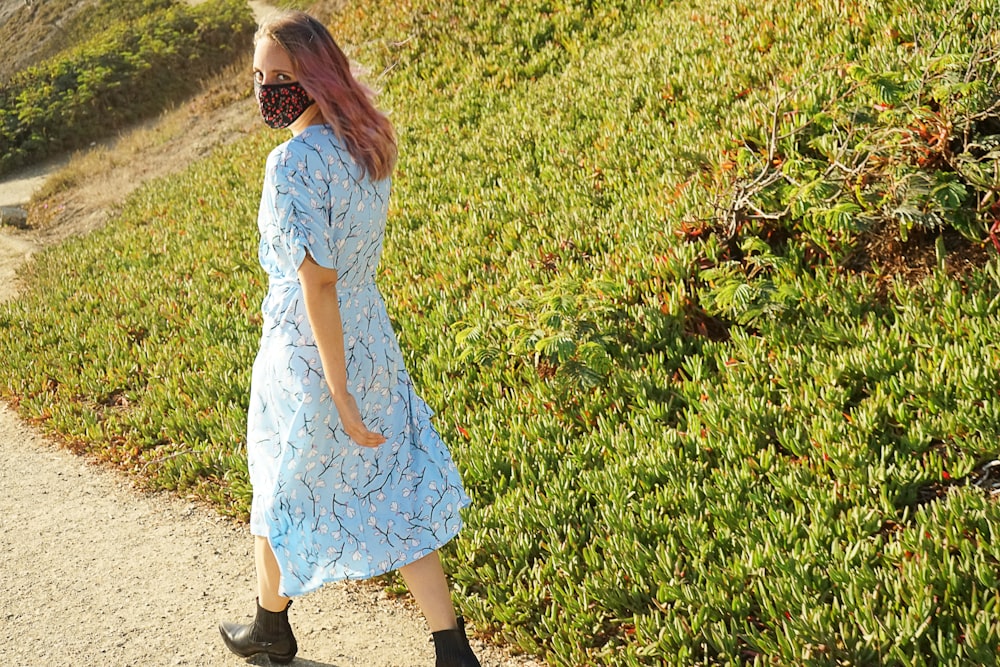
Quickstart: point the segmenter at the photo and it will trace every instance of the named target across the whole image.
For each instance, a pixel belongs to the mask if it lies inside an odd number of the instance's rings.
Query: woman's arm
[[[354,397],[348,392],[343,330],[336,290],[337,271],[320,266],[308,253],[298,270],[307,315],[314,334],[324,373],[344,430],[357,444],[368,447],[375,447],[385,442],[385,437],[368,429],[363,422]]]

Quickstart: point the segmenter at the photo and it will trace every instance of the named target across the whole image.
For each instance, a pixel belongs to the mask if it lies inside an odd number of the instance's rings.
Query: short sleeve
[[[300,267],[307,253],[321,266],[331,269],[337,269],[338,248],[347,232],[330,213],[330,187],[328,169],[320,155],[306,150],[301,156],[292,151],[286,150],[273,155],[268,166],[268,176],[273,185],[273,219],[276,224],[276,235],[273,241],[276,250],[285,253],[293,269]]]

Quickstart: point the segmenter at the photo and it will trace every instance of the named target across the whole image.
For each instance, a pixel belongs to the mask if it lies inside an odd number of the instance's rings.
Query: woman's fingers
[[[369,430],[361,423],[351,429],[344,428],[348,435],[359,445],[369,447],[376,447],[386,441],[386,438],[380,434]]]
[[[353,397],[349,393],[337,407],[340,414],[342,427],[352,440],[361,446],[370,447],[376,447],[384,443],[386,439],[383,435],[369,430],[365,425]]]

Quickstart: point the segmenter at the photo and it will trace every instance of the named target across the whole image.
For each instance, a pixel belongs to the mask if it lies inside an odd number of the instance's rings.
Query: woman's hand
[[[364,423],[354,397],[346,391],[340,391],[334,397],[334,402],[337,408],[342,427],[355,443],[362,446],[374,448],[384,443],[386,439],[383,435],[369,430]]]

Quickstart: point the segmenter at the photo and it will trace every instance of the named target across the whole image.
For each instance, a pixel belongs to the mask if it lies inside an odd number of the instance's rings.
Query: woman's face
[[[255,94],[265,124],[274,129],[289,128],[295,136],[317,120],[319,113],[318,109],[309,95],[297,81],[290,58],[287,52],[273,40],[265,38],[259,41],[255,48],[253,65],[255,86]]]
[[[256,44],[253,61],[253,73],[255,83],[263,85],[292,83],[297,80],[293,72],[292,64],[288,53],[271,39],[263,38]]]

